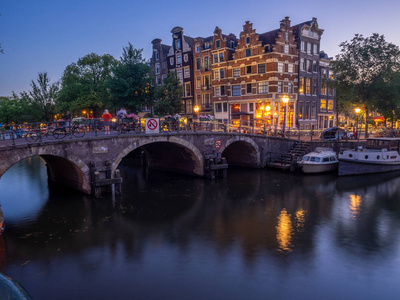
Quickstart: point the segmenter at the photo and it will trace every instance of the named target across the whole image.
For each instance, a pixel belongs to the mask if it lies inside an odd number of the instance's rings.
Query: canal
[[[240,169],[230,168],[227,177],[213,181],[157,171],[145,171],[131,158],[124,159],[120,167],[124,180],[122,197],[106,197],[96,200],[81,194],[48,184],[45,164],[40,158],[30,158],[19,163],[6,172],[0,181],[1,203],[7,226],[0,239],[0,267],[2,273],[18,281],[34,299],[397,299],[400,291],[400,176],[393,174],[340,178],[333,175],[304,176],[269,170]]]

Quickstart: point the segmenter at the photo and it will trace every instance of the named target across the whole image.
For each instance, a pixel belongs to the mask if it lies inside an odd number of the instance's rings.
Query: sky
[[[320,29],[324,29],[321,41],[321,49],[331,57],[340,53],[339,43],[349,41],[358,33],[366,37],[376,33],[385,35],[386,41],[400,46],[400,19],[398,15],[400,8],[400,0],[355,0],[315,1],[309,2],[289,0],[272,1],[268,0],[204,0],[200,1],[162,0],[141,1],[135,0],[33,0],[0,0],[0,44],[5,54],[0,54],[0,96],[11,96],[13,91],[18,93],[31,90],[31,81],[37,79],[39,73],[47,72],[52,82],[60,81],[65,67],[92,52],[100,55],[107,53],[119,59],[122,54],[122,49],[130,43],[137,49],[143,49],[143,58],[150,59],[152,51],[151,41],[156,38],[160,38],[164,44],[171,45],[171,29],[177,26],[183,27],[185,35],[193,37],[211,36],[217,25],[224,34],[234,33],[238,38],[245,21],[250,21],[258,34],[279,28],[280,21],[288,15],[293,25],[316,18]]]

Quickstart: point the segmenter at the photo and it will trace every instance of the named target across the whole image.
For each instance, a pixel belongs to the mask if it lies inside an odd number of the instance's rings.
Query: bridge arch
[[[199,149],[189,142],[180,138],[172,136],[162,136],[157,138],[138,140],[124,148],[115,159],[113,165],[113,171],[115,171],[123,158],[136,149],[142,148],[144,151],[150,167],[162,169],[167,169],[189,174],[200,176],[204,176],[203,157]]]
[[[259,147],[255,141],[251,138],[244,136],[237,136],[228,140],[222,148],[221,147],[222,156],[227,159],[227,163],[232,165],[250,167],[254,167],[258,168],[262,167],[261,162],[261,152]]]
[[[50,154],[40,151],[42,152],[32,152],[14,156],[6,162],[2,164],[2,167],[0,171],[0,177],[5,174],[7,170],[17,163],[34,156],[39,156],[45,161],[49,180],[54,181],[73,188],[82,192],[87,193],[91,193],[91,188],[89,180],[88,180],[90,172],[89,168],[85,162],[74,156],[70,156],[67,158],[58,155]]]

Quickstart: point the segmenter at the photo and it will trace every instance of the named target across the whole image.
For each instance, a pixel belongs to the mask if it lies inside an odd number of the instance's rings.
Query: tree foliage
[[[123,106],[137,113],[139,111],[145,106],[151,107],[153,103],[154,95],[150,77],[148,76],[150,69],[146,62],[142,56],[142,49],[135,49],[129,42],[128,46],[123,48],[123,53],[119,61],[113,66],[112,71],[113,75],[110,79],[108,85],[111,95],[114,107]]]
[[[46,72],[38,74],[37,83],[34,81],[31,82],[32,91],[29,92],[32,102],[37,104],[41,109],[44,120],[48,121],[52,121],[55,113],[55,100],[58,96],[59,86],[58,82],[50,84],[50,79]]]
[[[183,107],[182,100],[182,87],[177,76],[178,75],[174,72],[169,73],[164,81],[164,86],[158,87],[156,94],[158,99],[155,105],[155,113],[160,116],[169,115],[173,115],[181,112]]]
[[[107,89],[107,82],[111,75],[111,69],[115,63],[115,59],[111,55],[107,54],[100,56],[94,53],[91,53],[81,58],[75,63],[70,64],[65,69],[61,81],[61,88],[57,102],[58,107],[62,111],[70,110],[73,113],[78,113],[82,110],[88,109],[89,110],[98,111],[107,106],[110,105],[110,95]]]
[[[339,100],[342,106],[346,106],[345,101],[349,102],[354,105],[362,106],[365,110],[367,116],[369,111],[376,109],[376,100],[380,98],[379,89],[376,89],[376,84],[385,78],[389,74],[396,72],[400,69],[400,52],[399,47],[391,43],[386,42],[384,36],[375,33],[370,37],[363,37],[362,35],[356,34],[350,42],[346,41],[340,44],[341,52],[336,57],[331,66],[337,76],[337,91],[340,96]]]

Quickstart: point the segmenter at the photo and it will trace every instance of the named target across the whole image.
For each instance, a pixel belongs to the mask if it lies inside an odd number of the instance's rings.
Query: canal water
[[[48,186],[44,162],[38,158],[31,158],[17,164],[7,171],[0,181],[0,201],[6,220],[6,228],[0,240],[0,264],[1,272],[19,282],[34,299],[397,299],[400,293],[400,176],[393,174],[340,178],[333,175],[304,176],[268,170],[240,169],[230,168],[226,178],[213,181],[162,172],[146,171],[135,165],[132,159],[123,160],[120,168],[123,179],[123,195],[119,197],[104,197],[99,200],[55,186]]]

